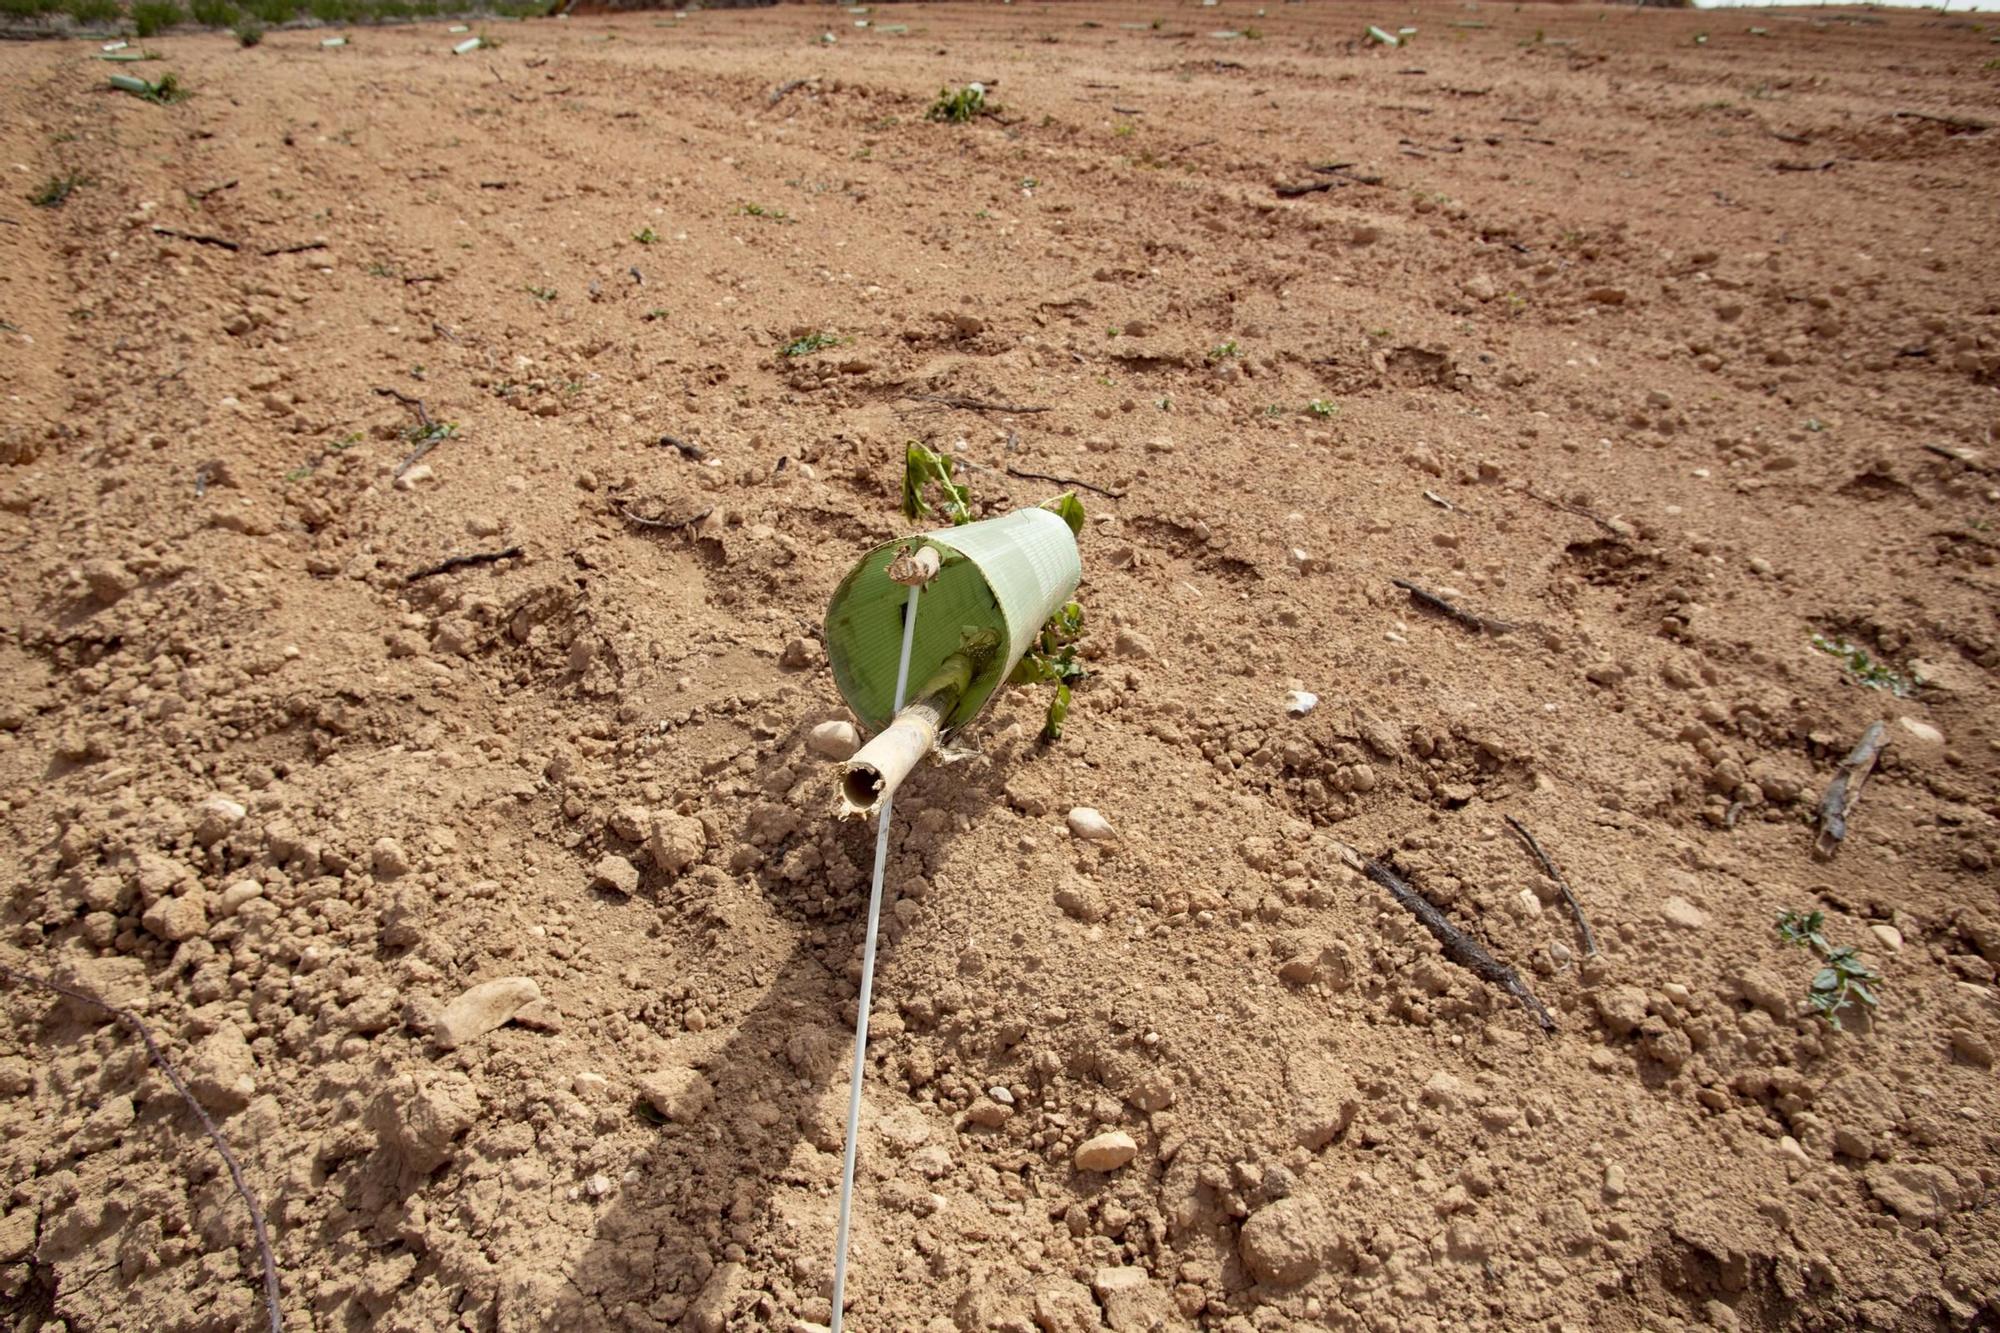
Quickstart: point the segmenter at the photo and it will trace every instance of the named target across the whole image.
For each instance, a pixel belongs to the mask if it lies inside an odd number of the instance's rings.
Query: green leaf
[[[1062,516],[1074,536],[1080,534],[1085,518],[1085,512],[1082,504],[1074,492],[1065,492],[1064,494],[1044,503],[1042,507]]]
[[[1870,1007],[1875,1007],[1878,1003],[1877,999],[1869,988],[1860,981],[1851,981],[1848,988],[1851,994]]]
[[[1022,658],[1008,678],[1008,683],[1014,685],[1029,684],[1054,679],[1049,663],[1039,655],[1031,652]]]
[[[1815,976],[1811,984],[1812,990],[1816,992],[1825,992],[1837,990],[1842,984],[1840,975],[1833,968],[1826,968],[1819,971]]]
[[[1050,703],[1042,735],[1046,740],[1055,741],[1061,738],[1070,708],[1071,694],[1069,686],[1065,683],[1057,686],[1055,696]]]

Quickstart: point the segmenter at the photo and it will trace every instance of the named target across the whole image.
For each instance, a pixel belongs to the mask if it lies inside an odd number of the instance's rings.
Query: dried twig
[[[1504,820],[1519,834],[1551,880],[1558,886],[1577,924],[1586,956],[1595,955],[1598,951],[1593,931],[1581,906],[1570,885],[1557,869],[1551,859],[1523,823],[1510,814]]]
[[[1848,819],[1887,740],[1886,724],[1879,721],[1868,727],[1855,747],[1842,762],[1821,801],[1818,817],[1820,831],[1814,845],[1815,858],[1831,859],[1846,835]]]
[[[237,1160],[216,1124],[190,1091],[178,1069],[159,1046],[147,1024],[132,1011],[112,1005],[92,995],[59,982],[0,964],[0,977],[35,986],[106,1013],[141,1039],[153,1064],[160,1069],[198,1121],[226,1165],[237,1193],[249,1212],[262,1269],[264,1303],[271,1333],[283,1333],[277,1266],[261,1208]]]
[[[236,178],[220,184],[194,191],[186,192],[189,199],[196,202],[201,202],[218,193],[236,188],[240,182]]]
[[[1631,529],[1584,507],[1541,494],[1532,488],[1523,486],[1520,490],[1530,498],[1557,510],[1585,518],[1613,536],[1628,538],[1633,534]]]
[[[1399,904],[1416,917],[1440,943],[1447,958],[1514,997],[1538,1022],[1545,1032],[1555,1032],[1555,1020],[1513,969],[1497,961],[1483,946],[1449,921],[1441,911],[1394,873],[1351,847],[1336,843],[1339,855],[1346,864],[1389,892]]]
[[[522,547],[514,546],[500,551],[465,554],[451,557],[435,565],[414,572],[406,577],[406,583],[412,584],[421,580],[457,569],[495,563],[502,560],[519,557],[523,554]]]
[[[1004,413],[1023,414],[1043,413],[1052,410],[1047,406],[1023,405],[986,400],[962,395],[940,394],[912,394],[913,400],[939,404],[949,407],[978,411],[991,411]]]
[[[1819,172],[1832,169],[1836,164],[1836,159],[1828,159],[1817,163],[1786,161],[1778,161],[1773,164],[1775,170],[1782,172],[1807,173]]]
[[[241,247],[238,243],[224,238],[203,234],[186,232],[154,224],[150,229],[154,234],[166,237],[219,248],[232,252],[239,252]]]
[[[693,461],[701,461],[709,457],[709,452],[700,444],[683,440],[671,434],[659,435],[658,444],[676,449],[683,457]]]
[[[1281,183],[1274,186],[1274,193],[1281,198],[1294,198],[1316,193],[1330,191],[1346,183],[1341,180],[1326,180],[1325,181],[1294,183]]]
[[[1895,112],[1894,119],[1910,119],[1939,124],[1951,129],[1974,133],[1982,132],[1992,128],[1991,123],[1971,118],[1933,114],[1921,112],[1904,110]]]
[[[301,253],[328,248],[325,241],[314,241],[260,250],[261,255],[265,257],[273,257]]]
[[[614,506],[621,517],[636,527],[644,529],[666,531],[681,530],[700,522],[712,513],[713,509],[706,509],[681,520],[665,520],[637,514],[620,502],[614,502]]]
[[[1007,475],[1020,479],[1037,480],[1059,485],[1074,486],[1113,499],[1123,498],[1126,493],[1122,491],[1113,491],[1081,480],[1054,475],[1034,473],[1009,466],[1004,469]]]
[[[1983,464],[1970,449],[1958,448],[1934,442],[1926,442],[1919,446],[1926,451],[1938,456],[1958,463],[1975,472],[1988,473],[1995,471],[1993,467]],[[1921,354],[1928,355],[1928,348]],[[1899,354],[1910,355],[1906,352]]]
[[[1515,628],[1513,624],[1478,615],[1468,611],[1406,579],[1392,577],[1391,582],[1408,592],[1412,599],[1441,613],[1473,629],[1498,634],[1509,633]]]

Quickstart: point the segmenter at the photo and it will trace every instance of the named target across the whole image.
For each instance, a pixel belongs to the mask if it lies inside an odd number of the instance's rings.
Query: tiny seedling
[[[1813,647],[1842,661],[1851,675],[1860,683],[1870,688],[1887,690],[1897,697],[1907,697],[1921,681],[1908,678],[1887,665],[1873,660],[1867,652],[1842,640],[1815,633],[1810,640]]]
[[[924,495],[926,486],[936,483],[943,495],[941,508],[950,518],[953,525],[958,526],[972,521],[969,490],[954,480],[955,461],[949,456],[932,451],[913,441],[907,447],[902,493],[902,513],[913,521],[935,511]]]
[[[779,349],[779,356],[786,358],[796,358],[812,354],[841,344],[842,339],[835,335],[821,331],[813,331],[798,338]]]
[[[52,177],[27,198],[34,206],[48,208],[60,208],[75,190],[87,183],[84,177],[73,171],[60,176]]]
[[[529,285],[523,289],[538,301],[546,303],[555,301],[557,297],[556,289]]]
[[[1221,343],[1210,349],[1208,359],[1212,361],[1220,361],[1239,357],[1241,353],[1237,341],[1230,340]]]
[[[1339,409],[1337,405],[1322,399],[1315,398],[1308,403],[1307,411],[1316,417],[1325,418],[1330,418],[1338,414]]]
[[[1843,1027],[1838,1014],[1855,1001],[1872,1010],[1879,1004],[1870,983],[1879,986],[1883,978],[1860,960],[1859,950],[1852,946],[1831,947],[1824,935],[1825,913],[1816,910],[1806,914],[1789,909],[1778,915],[1776,927],[1782,939],[1815,954],[1825,963],[1810,982],[1808,997],[1811,1008],[1837,1030]]]
[[[413,446],[432,445],[455,437],[459,428],[456,422],[430,422],[414,424],[406,428],[403,433],[404,440]]]
[[[997,108],[987,103],[984,86],[976,81],[955,91],[944,87],[926,112],[927,119],[943,123],[958,124],[968,123],[982,115],[996,112]]]
[[[166,73],[155,83],[125,75],[112,75],[110,81],[113,87],[157,105],[172,105],[186,100],[193,94],[173,73]]]
[[[755,203],[746,203],[741,208],[741,214],[778,223],[787,223],[791,221],[785,211],[781,209],[768,207]]]
[[[657,234],[651,227],[647,226],[633,235],[633,240],[642,245],[650,245],[656,243],[659,239]]]

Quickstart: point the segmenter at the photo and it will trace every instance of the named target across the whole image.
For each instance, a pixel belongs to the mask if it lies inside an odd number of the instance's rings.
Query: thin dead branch
[[[1283,183],[1274,186],[1274,193],[1281,198],[1294,198],[1322,192],[1327,192],[1344,185],[1344,181],[1335,179],[1315,182]]]
[[[1595,955],[1598,949],[1592,928],[1572,888],[1556,867],[1551,859],[1523,823],[1510,814],[1504,819],[1523,840],[1550,879],[1557,885],[1576,922],[1586,956]]]
[[[186,192],[189,199],[195,202],[202,202],[218,193],[236,188],[240,182],[236,179],[232,179],[225,182],[199,190]]]
[[[1413,600],[1473,629],[1496,634],[1509,633],[1515,628],[1513,624],[1478,615],[1463,609],[1446,599],[1406,579],[1392,578],[1391,582],[1408,592]]]
[[[230,252],[237,252],[242,249],[239,243],[215,236],[197,233],[186,232],[154,224],[150,230],[157,235],[223,249]]]
[[[1077,479],[1053,475],[1030,472],[1010,466],[1004,469],[1007,475],[1020,479],[1037,480],[1065,486],[1074,486],[1113,499],[1123,498],[1126,493],[1122,491],[1114,491]]]
[[[622,502],[614,502],[614,506],[621,517],[634,526],[645,530],[672,531],[685,529],[706,519],[714,510],[706,509],[683,519],[667,520],[635,513]]]
[[[198,1121],[225,1164],[235,1190],[249,1212],[262,1270],[263,1295],[270,1333],[283,1333],[277,1267],[262,1210],[237,1160],[216,1124],[191,1092],[179,1070],[160,1047],[148,1025],[130,1010],[112,1005],[92,995],[59,982],[0,964],[0,977],[46,990],[106,1014],[140,1038],[152,1063],[161,1071]]]
[[[1830,859],[1837,851],[1847,832],[1847,822],[1887,740],[1886,724],[1879,721],[1870,725],[1854,748],[1843,761],[1823,796],[1818,814],[1819,832],[1813,849],[1816,859]]]
[[[918,394],[912,396],[915,401],[934,403],[947,407],[976,411],[988,411],[1013,414],[1029,414],[1042,413],[1052,410],[1049,406],[1026,405],[986,400],[969,396],[945,394]]]
[[[435,565],[414,572],[407,576],[406,583],[413,584],[424,579],[459,569],[490,564],[503,560],[520,557],[523,553],[522,547],[514,546],[501,551],[475,553],[453,556]]]
[[[1920,445],[1925,451],[1945,459],[1956,462],[1977,473],[1989,474],[1996,469],[1979,461],[1977,455],[1970,449],[1953,447],[1933,442],[1927,442]],[[1928,355],[1927,348],[1923,354]]]
[[[1556,1021],[1514,970],[1498,961],[1485,948],[1446,918],[1442,912],[1393,872],[1350,847],[1336,843],[1342,862],[1387,891],[1438,940],[1447,958],[1512,996],[1535,1018],[1545,1033],[1556,1031]]]
[[[683,440],[671,434],[661,434],[657,440],[660,445],[673,448],[683,457],[692,461],[703,461],[709,456],[709,451],[697,443]]]
[[[1950,129],[1971,133],[1979,133],[1992,128],[1991,123],[1973,118],[1934,114],[1915,111],[1903,110],[1894,113],[1894,118],[1915,120],[1942,125]]]
[[[1630,528],[1584,507],[1544,495],[1530,487],[1523,486],[1520,491],[1530,498],[1559,511],[1585,518],[1606,532],[1622,539],[1629,539],[1633,534]]]
[[[328,248],[327,243],[323,241],[312,241],[260,250],[262,257],[274,257],[320,250]]]

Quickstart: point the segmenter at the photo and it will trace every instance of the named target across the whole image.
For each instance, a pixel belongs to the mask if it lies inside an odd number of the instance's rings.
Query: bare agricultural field
[[[1960,1329],[2000,1321],[1994,1049],[2000,1022],[2000,257],[2000,46],[1978,15],[1224,3],[811,7],[401,27],[150,38],[159,60],[108,65],[83,41],[0,48],[0,550],[0,963],[137,1011],[227,1137],[268,1220],[287,1330],[744,1330],[824,1326],[872,828],[841,824],[815,726],[844,716],[819,637],[827,597],[863,551],[912,527],[897,510],[907,443],[953,453],[983,515],[1081,490],[1087,667],[1062,740],[1039,740],[1045,693],[1010,690],[961,738],[977,756],[917,773],[897,801],[865,1101],[849,1326],[891,1330]],[[0,990],[0,1302],[14,1330],[247,1330],[266,1326],[249,1215],[185,1104],[131,1034],[85,1004],[10,978]],[[1343,849],[1386,865],[1532,987],[1555,1031],[1450,957]],[[1822,795],[1872,723],[1888,738],[1830,859],[1814,857]],[[1868,990],[1826,1020],[1809,1003],[1828,954]],[[1595,928],[1594,954],[1511,818],[1547,852]],[[986,101],[959,123],[926,112],[975,80]],[[1784,912],[1820,913],[1818,944],[1786,939]],[[187,93],[151,100],[108,88],[113,73]],[[1101,811],[1114,839],[1073,837],[1073,808]]]

